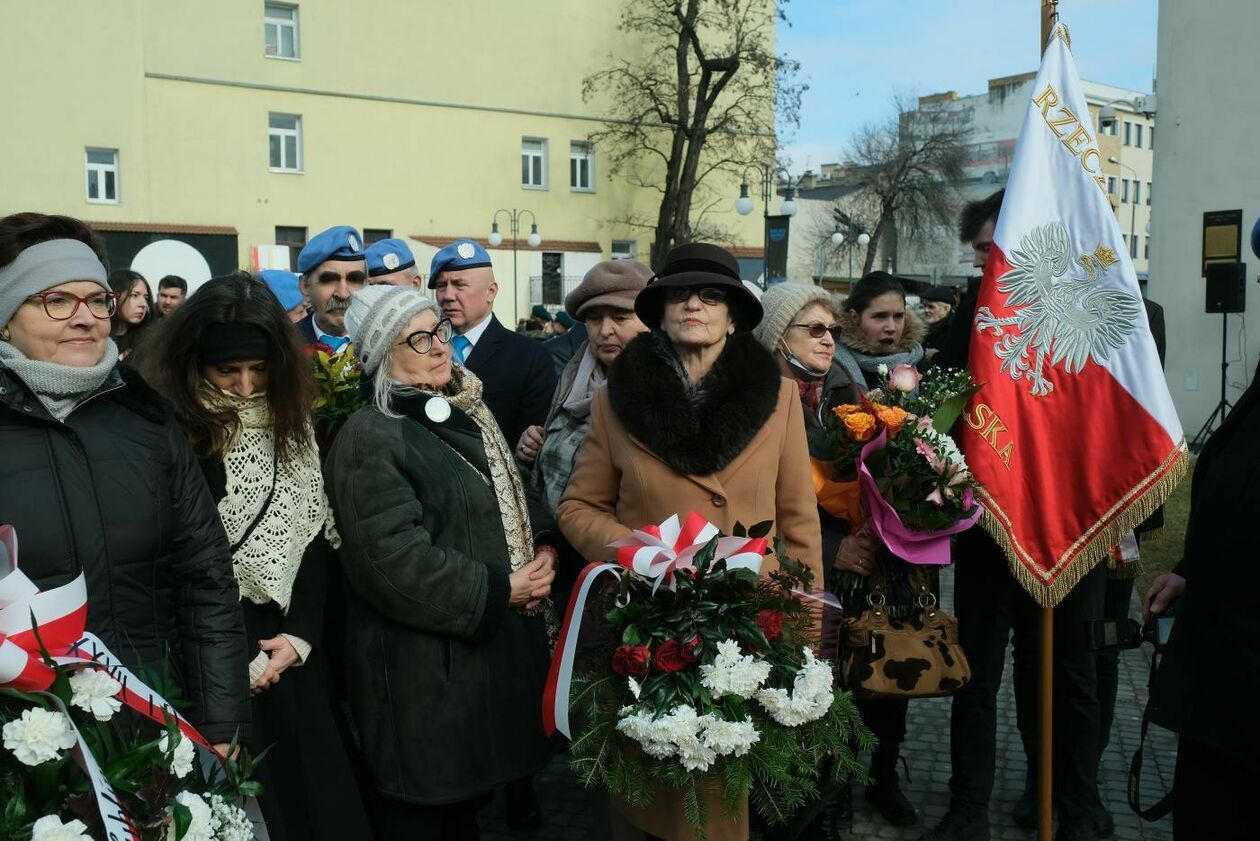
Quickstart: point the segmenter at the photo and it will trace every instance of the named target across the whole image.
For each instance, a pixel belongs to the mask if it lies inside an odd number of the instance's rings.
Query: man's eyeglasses
[[[794,328],[806,330],[811,338],[816,339],[821,339],[824,335],[829,333],[834,341],[839,342],[841,333],[841,329],[840,325],[834,325],[828,326],[818,322],[806,324],[791,324],[790,326]]]
[[[434,337],[444,344],[449,344],[453,334],[452,322],[448,319],[441,319],[433,331],[418,330],[408,335],[400,345],[405,344],[418,354],[426,354],[431,350]]]
[[[81,305],[86,305],[90,314],[97,319],[107,319],[115,314],[118,303],[118,294],[113,292],[99,292],[83,297],[61,290],[43,291],[30,296],[27,300],[39,299],[47,316],[54,320],[68,320],[74,316]]]
[[[671,286],[665,289],[665,299],[671,303],[681,303],[687,301],[694,295],[698,296],[701,302],[710,305],[726,303],[728,299],[727,291],[723,288],[706,286],[698,287],[683,286],[685,287]]]

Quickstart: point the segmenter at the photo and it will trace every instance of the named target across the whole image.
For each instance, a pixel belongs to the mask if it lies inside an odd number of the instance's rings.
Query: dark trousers
[[[1014,633],[1017,669],[1015,691],[1033,702],[1020,704],[1017,711],[1029,736],[1024,745],[1031,764],[1036,762],[1037,653],[1039,649],[1041,609],[1012,576],[1003,553],[986,533],[974,528],[960,536],[955,553],[955,603],[961,643],[972,670],[972,681],[954,696],[951,711],[952,808],[963,811],[987,811],[995,776],[997,704],[1007,643]],[[1054,654],[1054,767],[1055,799],[1062,817],[1072,821],[1084,815],[1094,796],[1098,755],[1099,708],[1095,657],[1089,646],[1087,622],[1101,617],[1106,573],[1101,566],[1087,574],[1055,609]]]
[[[1243,841],[1257,837],[1254,801],[1260,786],[1260,773],[1254,765],[1246,765],[1199,742],[1182,737],[1179,741],[1174,777],[1173,825],[1175,841],[1199,841],[1206,838],[1215,841]]]
[[[871,759],[871,774],[873,782],[882,782],[890,775],[895,774],[895,767],[906,732],[906,720],[908,708],[908,698],[880,698],[876,699],[857,699],[856,704],[863,721],[876,737],[878,742]]]
[[[1100,755],[1109,744],[1114,720],[1118,691],[1119,651],[1104,651],[1097,654],[1097,675],[1100,717],[1099,744]],[[1106,581],[1103,614],[1104,619],[1124,620],[1128,618],[1135,582],[1132,577],[1108,577]]]
[[[376,798],[374,813],[375,835],[378,841],[479,841],[480,835],[476,814],[492,797],[488,794],[471,800],[451,804],[433,805],[414,804],[382,796]]]

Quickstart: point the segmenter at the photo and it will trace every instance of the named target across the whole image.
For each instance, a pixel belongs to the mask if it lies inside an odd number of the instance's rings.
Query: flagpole
[[[1040,683],[1039,712],[1038,791],[1038,837],[1039,841],[1052,841],[1053,731],[1053,647],[1054,621],[1053,606],[1046,605],[1041,608]],[[1050,38],[1052,30],[1056,22],[1058,0],[1041,0],[1040,21],[1040,38],[1037,57],[1039,63]]]

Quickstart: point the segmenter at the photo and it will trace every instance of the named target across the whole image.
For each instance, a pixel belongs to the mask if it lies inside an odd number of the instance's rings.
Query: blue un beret
[[[488,252],[478,243],[472,240],[462,239],[455,241],[438,251],[431,262],[428,289],[436,288],[437,275],[446,270],[457,270],[492,266]]]
[[[269,269],[258,272],[258,277],[270,290],[278,300],[285,311],[290,310],[299,305],[304,299],[299,287],[299,278],[296,273],[281,269]]]
[[[364,259],[361,236],[357,230],[349,226],[336,226],[319,233],[304,246],[299,255],[297,269],[300,274],[306,274],[324,262],[332,260],[341,261],[360,261]]]
[[[389,274],[415,266],[416,261],[406,242],[397,238],[388,238],[376,242],[367,248],[366,253],[367,272],[370,277],[375,277]]]

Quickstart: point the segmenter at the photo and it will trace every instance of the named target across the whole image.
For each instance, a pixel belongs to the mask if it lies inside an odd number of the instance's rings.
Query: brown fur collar
[[[858,323],[858,316],[854,311],[846,309],[842,312],[839,321],[842,330],[841,343],[847,347],[860,353],[874,356],[897,353],[907,353],[922,342],[927,333],[928,326],[916,312],[907,308],[905,315],[905,324],[901,340],[891,351],[880,347],[871,345],[867,340]]]

